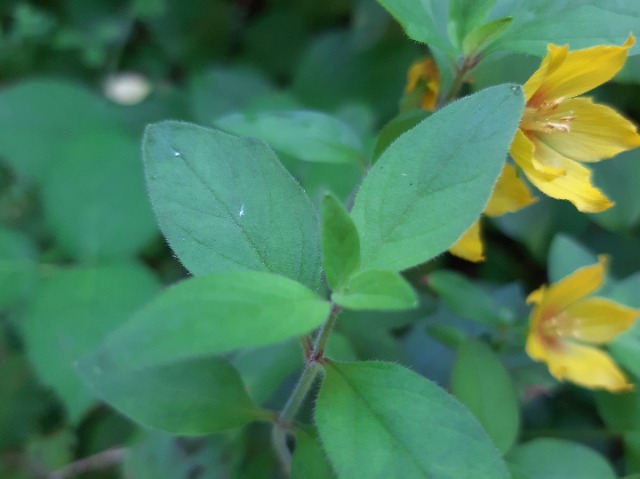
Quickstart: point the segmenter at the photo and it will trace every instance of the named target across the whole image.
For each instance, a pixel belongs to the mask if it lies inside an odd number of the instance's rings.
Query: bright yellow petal
[[[564,61],[568,52],[568,45],[560,46],[549,44],[547,48],[548,52],[537,71],[531,76],[523,86],[525,99],[528,103],[531,98],[538,90],[543,83],[546,77],[555,71]]]
[[[621,392],[630,390],[634,387],[627,379],[625,375],[608,354],[596,348],[568,342],[563,344],[562,349],[549,349],[545,351],[546,356],[544,360],[553,376],[562,381],[566,380],[589,389],[603,389],[613,392]]]
[[[574,204],[577,209],[582,212],[594,213],[603,211],[615,205],[600,190],[593,185],[591,180],[592,172],[581,164],[560,155],[550,148],[542,143],[536,143],[534,155],[538,163],[565,171],[564,175],[549,179],[548,176],[531,167],[523,167],[523,171],[532,184],[548,196],[558,199],[567,200]]]
[[[473,262],[480,262],[484,260],[484,249],[481,238],[480,227],[480,220],[477,220],[460,238],[453,246],[448,249],[450,253],[460,258]]]
[[[529,170],[538,177],[548,181],[565,174],[564,170],[541,164],[535,158],[535,147],[533,142],[526,136],[522,130],[518,129],[511,144],[509,152],[515,163],[525,172]]]
[[[621,152],[640,146],[640,138],[634,125],[614,110],[606,106],[595,104],[588,98],[576,98],[567,100],[559,104],[553,111],[553,116],[560,118],[572,118],[567,124],[570,132],[555,131],[548,133],[540,133],[536,135],[539,140],[560,154],[572,160],[592,162],[612,157]]]
[[[537,201],[537,199],[531,195],[527,186],[521,178],[519,178],[515,169],[512,165],[506,164],[503,169],[501,174],[497,181],[491,196],[484,212],[485,216],[494,217],[517,211]]]
[[[581,50],[569,51],[559,66],[548,73],[539,84],[535,92],[529,99],[529,103],[534,106],[538,105],[544,102],[553,102],[559,99],[571,98],[591,90],[614,77],[622,68],[627,57],[627,51],[636,42],[632,34],[622,46],[597,46]],[[551,56],[551,47],[548,55]]]
[[[568,317],[570,326],[566,331],[562,331],[562,336],[569,337],[595,344],[605,344],[609,342],[632,326],[640,313],[640,310],[627,307],[613,301],[603,298],[596,297],[579,300],[570,305],[564,310],[564,314]]]
[[[601,287],[604,280],[605,271],[608,261],[606,256],[600,255],[596,264],[583,267],[554,284],[547,286],[542,295],[538,304],[541,311],[553,311],[555,315],[563,311],[569,306],[578,300],[592,293]]]
[[[526,299],[526,303],[529,304],[533,303],[537,304],[541,303],[545,293],[547,286],[546,285],[542,285],[537,289],[531,292]]]
[[[547,355],[547,349],[544,344],[540,339],[537,334],[536,324],[532,319],[529,331],[526,344],[526,351],[529,356],[533,359],[539,361],[546,361]]]

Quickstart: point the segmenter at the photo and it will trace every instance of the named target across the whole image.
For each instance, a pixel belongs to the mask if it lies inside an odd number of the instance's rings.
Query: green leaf
[[[95,130],[65,143],[54,158],[56,165],[42,181],[45,213],[58,242],[69,255],[82,260],[107,257],[132,256],[155,237],[158,231],[146,196],[142,167],[139,160],[139,148],[136,142],[116,130]]]
[[[600,213],[590,215],[591,220],[607,229],[615,232],[624,233],[630,232],[640,219],[640,195],[636,194],[640,184],[640,151],[636,149],[616,156],[614,161],[591,165],[596,175],[598,187],[615,203],[614,207]]]
[[[295,340],[284,343],[255,348],[241,350],[232,358],[231,362],[241,375],[245,387],[252,398],[257,404],[261,404],[268,400],[281,385],[284,380],[301,368],[302,358],[299,342]]]
[[[56,80],[36,79],[23,82],[0,92],[0,154],[19,175],[29,179],[43,179],[51,168],[55,165],[54,160],[60,147],[93,131],[118,129],[117,117],[107,102],[78,85]]]
[[[477,284],[469,280],[464,276],[456,272],[447,270],[437,270],[430,273],[427,278],[429,287],[434,290],[451,311],[462,318],[473,320],[486,325],[493,326],[497,324],[498,318],[496,307],[490,295]]]
[[[457,101],[437,112],[397,139],[382,155],[372,168],[359,189],[352,212],[352,217],[360,233],[362,262],[362,269],[402,270],[424,262],[444,251],[458,239],[478,217],[486,205],[494,184],[502,168],[510,144],[520,119],[524,103],[521,87],[501,84]]]
[[[399,274],[394,272],[378,270],[367,270],[355,274],[348,282],[343,289],[332,294],[332,300],[337,304],[347,309],[360,310],[400,310],[416,308],[418,304],[418,299],[415,292],[409,283]]]
[[[498,451],[471,413],[446,392],[419,375],[396,364],[379,362],[345,363],[329,362],[326,366],[326,374],[317,399],[315,414],[315,422],[327,454],[340,478],[371,477],[399,477],[406,479],[431,477],[437,479],[472,477],[476,479],[496,479],[509,477]]]
[[[149,271],[135,263],[125,263],[88,268],[75,268],[56,271],[44,282],[32,302],[24,320],[22,330],[29,357],[40,379],[47,385],[52,387],[63,401],[73,422],[79,421],[94,401],[94,397],[82,382],[74,368],[75,360],[94,351],[108,334],[126,321],[130,315],[160,289],[158,282]]]
[[[211,126],[217,118],[242,109],[249,108],[259,100],[273,92],[274,88],[264,74],[251,68],[231,68],[217,67],[207,72],[194,77],[189,86],[189,94],[191,106],[195,117],[198,122]]]
[[[478,26],[469,32],[464,38],[462,45],[463,53],[468,56],[477,54],[486,48],[494,41],[502,35],[510,26],[513,20],[512,17],[504,17],[492,21],[486,24]]]
[[[496,0],[450,0],[449,5],[449,18],[448,28],[449,34],[454,43],[459,47],[470,32],[483,23],[496,2]]]
[[[277,273],[299,281],[314,289],[319,288],[321,263],[318,224],[314,208],[302,189],[282,166],[271,150],[258,140],[234,137],[222,132],[185,123],[169,121],[151,125],[147,128],[143,144],[148,189],[159,224],[170,245],[184,265],[196,276],[216,271],[253,270]]]
[[[549,281],[554,283],[573,273],[579,268],[597,263],[597,256],[574,239],[564,234],[556,234],[549,248],[548,267]]]
[[[413,109],[404,111],[387,123],[379,132],[374,149],[373,157],[374,161],[402,134],[414,127],[427,117],[431,115],[429,111],[421,109]]]
[[[251,401],[238,373],[225,359],[217,357],[202,357],[131,368],[120,368],[94,358],[80,362],[79,369],[82,376],[96,394],[122,413],[144,426],[183,435],[199,435],[235,428],[256,420],[263,420],[267,416]]]
[[[446,20],[445,16],[447,12],[438,12],[438,8],[443,9],[443,5],[446,9],[446,4],[437,0],[425,0],[418,2],[414,0],[377,0],[404,28],[406,34],[412,39],[430,46],[434,46],[446,52],[451,56],[455,56],[456,50],[452,45],[445,30]],[[438,27],[443,25],[443,29]]]
[[[205,276],[190,278],[166,289],[145,305],[125,324],[110,335],[95,355],[94,361],[121,368],[138,369],[188,358],[214,354],[221,355],[237,349],[269,345],[306,333],[319,326],[329,314],[329,303],[302,285],[287,278],[267,273],[243,271],[214,273]]]
[[[561,439],[539,438],[518,446],[509,453],[507,460],[512,465],[528,479],[558,479],[573,478],[596,479],[615,479],[616,475],[607,461],[592,449],[578,443]]]
[[[451,388],[453,393],[461,402],[467,406],[480,422],[498,448],[505,454],[514,444],[519,430],[519,411],[518,402],[513,384],[508,372],[498,358],[485,343],[470,339],[460,345],[455,363],[453,367],[451,379]]]
[[[29,237],[17,231],[0,226],[0,311],[28,298],[35,288],[37,283],[37,259],[38,255],[36,246]]]
[[[291,479],[333,479],[336,477],[318,439],[308,431],[302,428],[297,428],[295,434],[296,442],[291,464]]]
[[[493,44],[489,51],[508,50],[543,56],[547,53],[547,44],[552,43],[559,45],[570,44],[572,50],[590,47],[602,44],[611,44],[620,45],[624,43],[631,32],[637,32],[640,25],[637,3],[633,0],[624,0],[617,2],[606,0],[595,0],[587,2],[583,0],[565,0],[553,2],[535,2],[513,3],[500,11],[501,16],[513,16],[514,20],[512,27]],[[632,49],[636,54],[640,51],[637,44]]]
[[[325,274],[328,283],[332,290],[339,290],[354,272],[358,270],[360,263],[360,243],[358,233],[349,215],[340,201],[333,195],[328,193],[324,196],[322,208],[322,249]]]
[[[216,126],[233,134],[257,138],[265,142],[277,151],[304,161],[330,163],[362,163],[364,154],[361,141],[350,126],[337,118],[320,112],[300,110],[286,110],[282,111],[265,111],[241,113],[234,113],[215,120]]]
[[[636,321],[633,326],[623,334],[615,338],[613,342],[609,344],[609,350],[617,362],[632,373],[636,378],[640,378],[640,322]]]

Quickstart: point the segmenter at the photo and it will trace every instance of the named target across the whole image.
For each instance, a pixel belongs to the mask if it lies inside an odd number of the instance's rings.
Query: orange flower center
[[[569,111],[558,112],[558,106],[562,103],[563,99],[559,99],[552,102],[546,102],[534,107],[529,103],[524,112],[520,124],[520,128],[526,133],[532,134],[539,133],[547,134],[558,133],[570,133],[570,124],[576,117]]]
[[[578,336],[579,318],[573,317],[562,311],[558,312],[553,309],[547,309],[542,315],[538,324],[537,333],[540,340],[548,349],[562,349],[563,339]]]

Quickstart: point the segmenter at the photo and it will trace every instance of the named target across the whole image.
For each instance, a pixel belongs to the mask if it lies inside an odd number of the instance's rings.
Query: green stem
[[[291,461],[291,453],[287,444],[287,435],[291,428],[291,424],[311,389],[318,374],[322,369],[323,356],[328,339],[337,319],[340,309],[337,305],[332,303],[331,311],[329,317],[321,327],[310,351],[305,350],[305,366],[299,380],[278,417],[272,431],[272,444],[287,474],[289,470]]]

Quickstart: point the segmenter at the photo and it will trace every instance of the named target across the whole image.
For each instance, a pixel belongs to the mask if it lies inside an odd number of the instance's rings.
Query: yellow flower
[[[438,68],[433,59],[427,57],[412,64],[409,69],[407,75],[407,83],[405,89],[405,94],[411,94],[416,92],[420,95],[418,99],[419,104],[410,106],[416,108],[421,108],[430,111],[434,111],[437,106],[437,101],[440,89],[440,77]]]
[[[540,67],[524,85],[526,105],[520,125],[510,149],[511,156],[532,183],[548,196],[572,202],[578,210],[585,212],[600,212],[610,207],[614,204],[591,183],[591,171],[578,162],[595,162],[612,157],[621,152],[640,146],[640,138],[634,125],[611,108],[593,103],[590,98],[576,97],[610,80],[623,67],[629,48],[636,42],[631,34],[623,46],[599,46],[570,52],[567,46],[548,45],[548,52]]]
[[[538,198],[532,197],[526,185],[518,176],[514,167],[506,163],[494,187],[492,194],[484,211],[485,216],[496,217],[519,210],[535,202]],[[484,248],[481,237],[480,221],[478,219],[449,250],[450,253],[468,261],[477,262],[484,260]]]
[[[530,320],[530,329],[527,340],[526,350],[531,359],[546,362],[551,374],[559,380],[566,380],[587,388],[604,389],[613,392],[627,391],[633,387],[628,381],[624,374],[608,354],[595,346],[607,344],[620,334],[629,329],[640,314],[640,310],[629,308],[604,298],[586,296],[599,289],[603,282],[607,259],[601,255],[597,264],[581,268],[557,283],[549,286],[543,286],[529,295],[526,302],[535,304]]]

